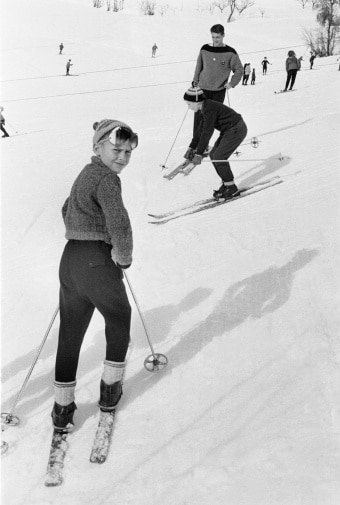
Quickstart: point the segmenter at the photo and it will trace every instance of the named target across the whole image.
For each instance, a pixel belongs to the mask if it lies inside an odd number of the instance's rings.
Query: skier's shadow
[[[295,273],[303,268],[319,254],[316,249],[302,249],[296,253],[290,261],[281,267],[273,266],[262,272],[251,276],[230,286],[209,316],[183,336],[167,353],[169,365],[163,372],[151,374],[146,378],[146,371],[142,370],[126,381],[124,391],[124,402],[130,402],[144,393],[148,382],[151,387],[169,373],[172,368],[185,364],[198,353],[215,338],[223,335],[250,319],[258,319],[266,314],[277,310],[289,300]],[[158,308],[152,315],[148,314],[148,318],[158,320]]]
[[[199,352],[215,338],[225,334],[249,319],[258,319],[268,313],[273,312],[286,303],[290,295],[295,273],[303,268],[315,258],[318,253],[316,249],[312,250],[302,249],[296,253],[289,262],[281,267],[273,266],[262,272],[251,276],[230,286],[207,318],[188,332],[166,353],[169,361],[169,366],[159,373],[149,373],[143,368],[125,381],[124,394],[121,401],[122,405],[133,401],[169,374],[173,368],[186,363]],[[145,313],[145,318],[149,326],[153,328],[153,333],[158,336],[156,341],[152,335],[153,343],[160,343],[167,337],[170,327],[178,318],[180,314],[199,305],[210,293],[209,289],[195,290],[176,305],[167,305]],[[54,366],[51,370],[30,380],[25,391],[25,398],[21,400],[18,409],[21,419],[29,418],[30,413],[40,404],[53,398],[53,388]],[[96,368],[103,359],[105,346],[104,330],[96,334],[90,346],[82,352],[80,374],[84,369],[88,372]],[[79,413],[77,421],[77,428],[81,427],[86,418],[97,412],[95,401],[79,404]],[[48,351],[55,355],[57,330],[54,330]],[[11,406],[16,397],[16,393],[5,401],[5,407]],[[156,348],[155,353],[163,350]]]

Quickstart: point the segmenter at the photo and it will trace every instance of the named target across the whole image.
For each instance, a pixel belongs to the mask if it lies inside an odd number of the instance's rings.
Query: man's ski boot
[[[223,183],[219,189],[214,191],[213,194],[213,199],[218,200],[222,199],[227,200],[240,195],[240,192],[235,184],[230,185],[226,185]]]
[[[53,426],[56,431],[64,432],[68,432],[72,431],[74,426],[73,419],[74,411],[78,408],[74,402],[66,406],[62,406],[55,402],[53,408],[51,415],[53,423]]]
[[[105,412],[109,412],[114,410],[119,401],[122,394],[122,384],[120,380],[111,385],[107,385],[102,379],[100,385],[100,399],[98,405],[101,411]]]

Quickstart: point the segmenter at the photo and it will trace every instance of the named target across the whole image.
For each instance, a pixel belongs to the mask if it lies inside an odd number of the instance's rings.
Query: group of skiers
[[[120,173],[129,164],[132,154],[138,145],[138,136],[130,126],[118,119],[104,119],[93,124],[92,157],[76,178],[62,209],[67,241],[60,263],[59,275],[60,285],[59,305],[60,309],[60,323],[54,382],[54,402],[51,415],[54,428],[62,432],[72,431],[74,413],[76,409],[75,396],[78,363],[83,340],[95,309],[101,313],[105,322],[106,349],[100,381],[98,406],[104,412],[113,412],[121,397],[127,350],[130,338],[131,309],[123,280],[123,271],[131,266],[133,259],[133,243],[131,223],[122,199]],[[215,130],[220,134],[208,153],[217,174],[221,180],[221,186],[212,193],[215,199],[230,199],[240,194],[228,159],[247,136],[247,126],[241,114],[224,104],[226,93],[240,83],[247,84],[250,73],[250,63],[243,66],[236,50],[224,43],[224,27],[218,23],[210,28],[212,44],[204,44],[200,49],[191,85],[182,98],[194,114],[194,126],[192,139],[183,157],[195,165],[199,165],[207,153],[210,140]],[[298,61],[293,51],[289,51],[287,61],[287,79],[286,88],[293,86],[298,68]],[[7,137],[3,118],[1,114],[1,129]],[[268,60],[264,58],[263,72],[267,71]],[[157,48],[156,43],[151,50],[154,58]],[[67,76],[72,64],[68,59]],[[64,47],[62,43],[59,48],[61,54]]]

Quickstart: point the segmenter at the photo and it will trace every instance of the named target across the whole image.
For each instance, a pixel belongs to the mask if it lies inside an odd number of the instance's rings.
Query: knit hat
[[[94,145],[100,141],[106,134],[111,132],[114,129],[118,127],[122,127],[126,129],[132,133],[133,135],[133,130],[126,124],[118,120],[104,119],[102,120],[93,124],[93,128],[95,131],[93,138],[93,145]]]
[[[205,99],[204,93],[202,89],[198,87],[190,87],[185,93],[183,97],[185,101],[194,102],[201,102]]]

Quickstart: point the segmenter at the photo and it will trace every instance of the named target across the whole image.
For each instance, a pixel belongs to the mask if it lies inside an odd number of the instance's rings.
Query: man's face
[[[218,47],[223,45],[224,33],[223,35],[219,33],[213,32],[211,32],[211,33],[213,44],[214,47]]]

